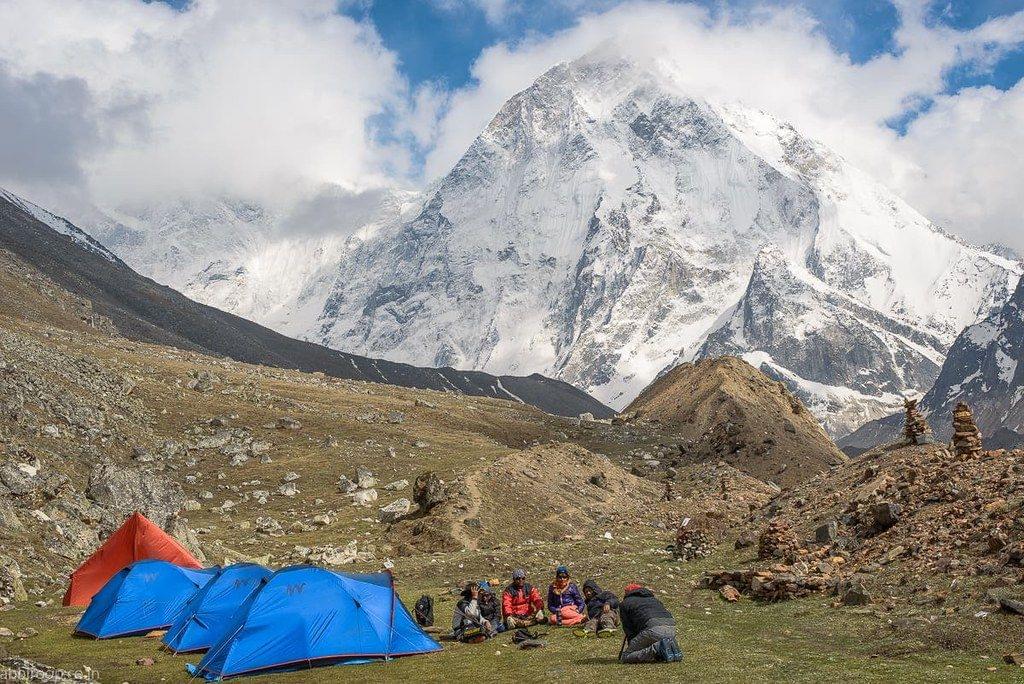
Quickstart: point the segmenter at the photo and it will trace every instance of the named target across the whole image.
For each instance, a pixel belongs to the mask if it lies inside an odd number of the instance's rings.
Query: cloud
[[[897,0],[901,22],[892,39],[894,50],[857,64],[833,47],[827,30],[794,2],[742,0],[712,8],[666,2],[557,0],[557,6],[577,16],[570,27],[554,33],[533,33],[483,49],[472,66],[472,83],[454,91],[439,83],[411,88],[372,24],[339,14],[336,0],[194,0],[182,10],[140,0],[3,0],[0,13],[0,182],[18,187],[69,186],[103,206],[142,204],[195,195],[226,195],[254,199],[325,230],[342,212],[361,213],[379,187],[428,182],[447,171],[507,99],[553,65],[608,44],[651,64],[686,93],[721,100],[737,100],[771,112],[839,151],[943,225],[979,242],[997,238],[1024,249],[1016,189],[1024,131],[1021,84],[1006,92],[978,87],[948,95],[944,75],[955,68],[987,70],[1024,41],[1024,12],[996,17],[963,31],[933,20],[925,0]],[[478,8],[493,26],[515,24],[525,9],[511,0],[433,0],[441,6]],[[885,125],[910,109],[924,109],[901,136]]]
[[[9,0],[0,6],[0,57],[10,65],[17,79],[40,73],[81,84],[81,92],[96,104],[81,111],[81,126],[102,130],[105,144],[99,149],[68,151],[85,173],[92,193],[103,203],[144,202],[166,197],[211,192],[281,200],[307,183],[334,183],[354,190],[387,182],[393,168],[407,165],[407,152],[377,142],[370,133],[372,119],[405,102],[407,86],[398,71],[395,56],[383,46],[373,26],[337,14],[335,1],[315,0],[299,3],[264,0],[196,0],[182,11],[137,0]]]
[[[1024,80],[1006,92],[990,87],[966,89],[954,96],[939,96],[928,113],[912,123],[898,146],[903,154],[916,162],[916,167],[900,184],[906,198],[912,205],[924,209],[933,220],[953,228],[968,239],[981,243],[997,241],[1020,249],[1024,248],[1024,202],[1020,199],[1024,166]]]
[[[99,133],[88,117],[81,114],[93,109],[90,94],[84,82],[75,78],[62,78],[40,73],[24,78],[12,75],[5,64],[0,62],[0,140],[0,181],[16,179],[28,182],[64,183],[77,184],[84,178],[79,160],[99,142]]]
[[[447,12],[459,12],[468,7],[482,12],[488,23],[495,25],[501,24],[514,12],[519,9],[519,4],[510,0],[432,0],[433,4],[438,8]]]
[[[374,188],[358,191],[352,191],[336,185],[323,185],[294,203],[283,217],[277,229],[283,236],[294,237],[331,235],[337,237],[346,237],[355,234],[368,225],[382,219],[387,213],[392,197],[386,188]]]
[[[996,18],[964,32],[926,20],[924,2],[899,1],[901,24],[894,35],[895,53],[885,52],[864,63],[856,64],[829,44],[822,26],[796,6],[751,6],[740,12],[709,12],[697,6],[637,1],[581,17],[573,27],[550,36],[538,36],[513,44],[501,43],[484,50],[473,66],[474,83],[451,94],[433,135],[434,145],[426,160],[426,177],[442,173],[454,163],[509,96],[529,86],[536,76],[555,64],[606,46],[652,64],[686,93],[722,101],[739,101],[772,113],[833,148],[906,197],[922,212],[975,239],[998,237],[1024,248],[1024,235],[1013,233],[996,194],[1019,178],[1019,145],[1008,144],[1024,133],[1024,117],[1015,114],[1013,93],[981,95],[970,91],[945,96],[944,74],[956,65],[968,64],[982,71],[1024,41],[1024,12]],[[939,104],[920,116],[903,139],[885,124],[913,107],[934,99]],[[973,201],[961,204],[928,192],[929,179],[939,179],[951,188],[970,188]],[[986,150],[986,184],[965,177],[972,171],[957,162],[957,158],[981,160],[980,149]],[[970,112],[983,119],[998,120],[999,126],[973,125]]]

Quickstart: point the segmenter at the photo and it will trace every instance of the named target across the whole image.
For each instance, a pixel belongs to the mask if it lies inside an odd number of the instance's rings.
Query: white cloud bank
[[[88,180],[88,190],[102,202],[144,202],[175,195],[213,191],[245,196],[287,193],[304,182],[329,182],[356,189],[383,182],[393,165],[404,168],[403,151],[375,143],[368,131],[371,119],[402,103],[406,87],[393,54],[382,46],[374,29],[337,14],[335,1],[278,2],[274,0],[200,0],[181,13],[159,3],[146,4],[138,0],[7,0],[0,4],[0,58],[9,78],[29,83],[41,74],[82,83],[91,95],[92,110],[82,111],[102,140],[89,154],[68,159]],[[0,109],[12,106],[10,100],[0,102]]]
[[[410,91],[394,55],[382,45],[373,27],[336,14],[332,1],[197,0],[184,12],[135,0],[6,0],[0,4],[0,125],[0,183],[26,188],[75,189],[102,204],[144,202],[197,193],[223,193],[283,203],[326,183],[358,195],[386,183],[421,182],[446,171],[505,101],[556,62],[571,59],[610,41],[638,57],[652,59],[688,92],[721,100],[737,100],[770,111],[839,151],[903,195],[926,215],[975,241],[1001,240],[1024,249],[1024,205],[1018,195],[1024,164],[1024,85],[1004,92],[989,88],[967,89],[953,96],[942,95],[944,70],[966,62],[982,70],[1024,40],[1024,12],[995,19],[967,32],[926,23],[921,0],[898,0],[902,24],[895,37],[898,50],[855,65],[834,49],[806,13],[776,6],[713,18],[695,6],[636,1],[582,17],[566,31],[484,49],[473,67],[474,84],[453,92],[427,88]],[[899,137],[884,122],[931,98],[936,102]],[[494,22],[523,9],[508,1],[474,0]],[[411,146],[428,150],[423,178],[415,178]],[[373,132],[388,126],[393,134],[386,144]]]

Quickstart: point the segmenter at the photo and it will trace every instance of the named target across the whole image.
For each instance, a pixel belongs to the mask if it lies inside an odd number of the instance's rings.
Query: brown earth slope
[[[663,436],[672,436],[678,443],[678,460],[683,463],[701,461],[724,461],[759,479],[790,487],[844,461],[844,457],[813,416],[784,386],[736,357],[724,356],[678,366],[662,376],[644,390],[624,411],[627,421],[642,421],[661,424]]]

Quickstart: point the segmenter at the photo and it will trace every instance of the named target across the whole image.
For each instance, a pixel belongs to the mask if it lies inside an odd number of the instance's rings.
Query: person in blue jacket
[[[586,608],[583,596],[575,582],[571,580],[568,568],[564,565],[559,565],[556,570],[554,582],[549,586],[547,600],[548,609],[550,613],[549,621],[552,625],[567,626],[574,626],[583,623],[586,619]]]

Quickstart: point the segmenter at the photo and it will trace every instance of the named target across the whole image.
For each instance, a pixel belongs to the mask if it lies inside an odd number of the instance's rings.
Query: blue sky
[[[580,13],[599,11],[619,3],[615,0],[510,0],[508,10],[500,20],[490,21],[481,5],[473,0],[339,0],[339,12],[373,24],[387,47],[399,56],[402,72],[414,86],[428,82],[444,84],[450,90],[470,83],[472,65],[483,49],[498,42],[515,43],[531,36],[544,36],[572,26]],[[799,6],[814,17],[834,48],[857,64],[884,53],[896,51],[893,35],[898,26],[897,10],[891,0],[694,0],[713,11],[746,12],[761,6]],[[974,28],[991,19],[1024,10],[1024,0],[932,0],[926,13],[930,22],[962,30]],[[1009,54],[982,71],[965,66],[946,73],[946,92],[952,94],[966,87],[992,85],[1005,91],[1024,77],[1024,49]],[[181,8],[190,0],[165,0],[170,5]],[[911,111],[901,122],[914,118]]]
[[[374,23],[386,46],[400,56],[403,72],[414,85],[426,82],[442,82],[450,88],[460,87],[470,81],[472,64],[483,48],[501,41],[514,43],[532,35],[547,35],[571,26],[581,11],[578,7],[605,9],[615,2],[560,3],[549,0],[529,0],[519,3],[501,21],[489,21],[479,4],[457,0],[377,0],[369,3],[358,3],[342,10],[350,15]],[[802,2],[774,0],[771,5],[798,5],[817,19],[832,45],[858,64],[896,48],[893,35],[898,26],[898,16],[893,3],[888,0],[809,0]],[[960,29],[971,29],[990,19],[1024,9],[1024,0],[939,0],[929,5],[928,21]],[[991,70],[981,72],[968,68],[955,69],[947,74],[947,92],[954,93],[963,88],[988,84],[1004,89],[1011,87],[1024,75],[1024,51],[1017,51],[998,61]],[[726,2],[702,0],[701,4],[718,11],[744,12],[763,4],[749,0]]]

